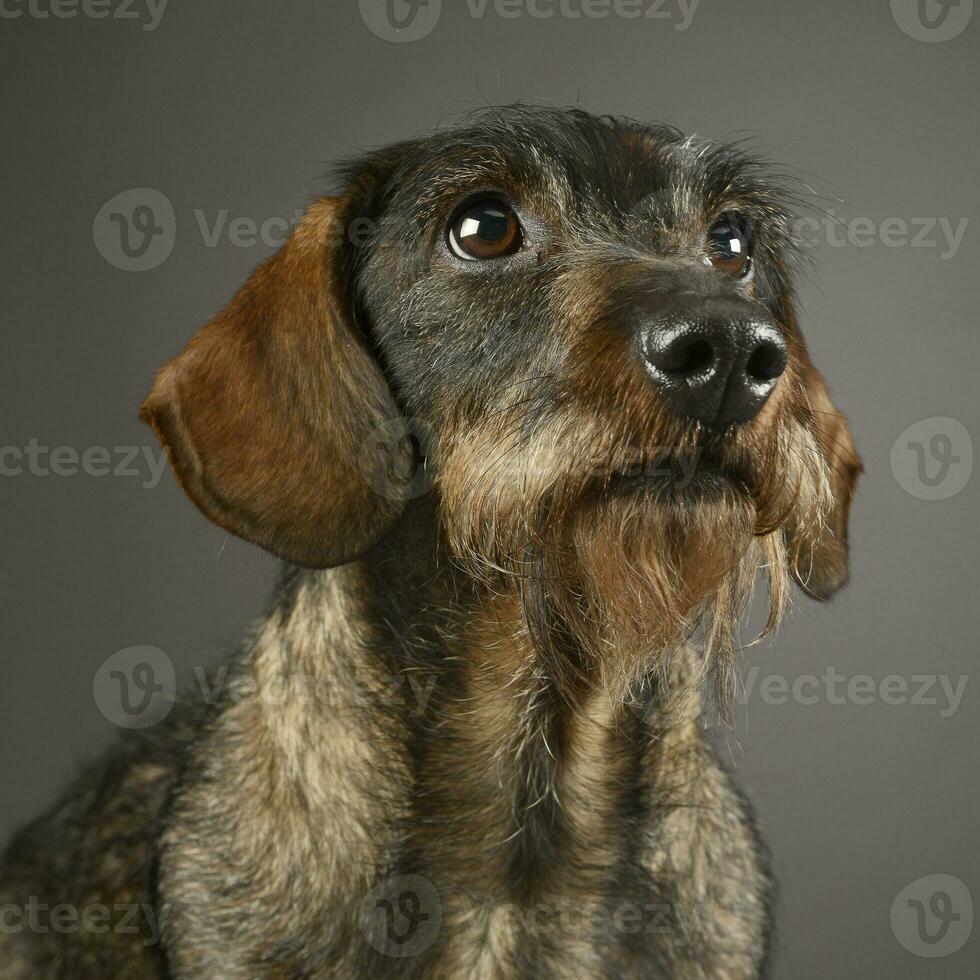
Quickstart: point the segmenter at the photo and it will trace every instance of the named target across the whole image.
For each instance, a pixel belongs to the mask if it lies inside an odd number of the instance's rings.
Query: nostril
[[[762,382],[772,381],[781,375],[786,365],[786,352],[780,345],[770,342],[764,342],[757,347],[750,356],[746,364],[746,372],[751,380]]]
[[[711,344],[706,339],[681,336],[677,338],[665,348],[655,360],[658,367],[669,374],[684,378],[703,372],[714,362],[715,352]]]
[[[709,367],[714,359],[714,351],[709,342],[701,338],[688,345],[683,353],[681,363],[676,370],[686,376],[697,374]]]

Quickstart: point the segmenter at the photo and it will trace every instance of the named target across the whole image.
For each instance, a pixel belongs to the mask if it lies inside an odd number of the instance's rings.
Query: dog
[[[315,199],[280,251],[258,268],[230,304],[161,370],[142,408],[185,491],[211,521],[285,560],[281,584],[264,619],[225,671],[218,698],[186,697],[160,726],[131,736],[10,845],[0,870],[0,974],[7,980],[317,980],[321,978],[752,978],[766,973],[772,887],[760,831],[705,732],[702,691],[725,713],[734,685],[739,626],[759,569],[767,576],[771,631],[796,580],[806,594],[825,600],[847,581],[847,516],[861,466],[848,425],[809,358],[795,317],[791,279],[797,260],[791,188],[739,147],[686,137],[672,128],[568,110],[516,106],[482,111],[453,128],[373,152],[339,169],[337,195]],[[64,907],[78,917],[74,929],[26,925],[29,909]]]

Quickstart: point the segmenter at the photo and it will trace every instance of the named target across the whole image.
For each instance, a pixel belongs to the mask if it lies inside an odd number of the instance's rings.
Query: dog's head
[[[768,569],[773,609],[781,608],[788,569],[811,595],[827,598],[847,576],[847,514],[860,464],[847,427],[808,356],[794,317],[790,273],[794,258],[790,219],[778,182],[739,150],[684,138],[675,131],[565,111],[515,108],[485,112],[469,126],[375,153],[344,170],[342,195],[316,202],[280,252],[259,268],[232,303],[163,370],[142,411],[164,442],[182,485],[205,513],[223,527],[295,563],[321,567],[351,561],[374,547],[403,515],[407,495],[379,487],[375,466],[406,486],[420,460],[408,439],[394,455],[380,451],[405,417],[430,435],[422,440],[449,546],[475,577],[504,574],[519,583],[529,624],[545,646],[563,635],[596,652],[607,644],[670,644],[705,617],[716,640],[733,624],[759,566]]]

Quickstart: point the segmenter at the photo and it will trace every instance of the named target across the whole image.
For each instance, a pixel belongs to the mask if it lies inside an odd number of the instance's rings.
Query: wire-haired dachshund
[[[187,697],[159,727],[132,736],[80,781],[53,812],[17,836],[0,867],[0,975],[6,980],[310,980],[322,978],[668,978],[730,980],[765,971],[771,888],[755,823],[704,734],[701,691],[725,710],[735,678],[736,631],[759,569],[767,575],[771,629],[795,579],[808,594],[825,599],[847,580],[847,515],[860,465],[847,425],[809,359],[793,310],[793,195],[742,149],[683,136],[673,129],[562,109],[486,109],[457,128],[374,152],[339,171],[337,195],[315,200],[280,251],[258,268],[230,304],[161,370],[142,408],[187,495],[215,523],[287,562],[272,608],[228,668],[219,698]],[[64,905],[78,927],[58,929],[52,915]]]

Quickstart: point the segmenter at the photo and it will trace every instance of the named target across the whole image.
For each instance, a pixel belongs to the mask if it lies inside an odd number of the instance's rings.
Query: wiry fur
[[[845,582],[847,509],[860,465],[846,426],[809,359],[794,319],[789,273],[795,257],[786,185],[739,149],[682,137],[677,131],[576,112],[517,107],[488,111],[457,129],[379,151],[343,169],[340,196],[316,202],[291,240],[161,374],[144,408],[189,495],[218,523],[293,562],[257,633],[216,677],[221,694],[213,704],[190,704],[81,780],[56,810],[17,837],[0,865],[0,905],[126,903],[149,911],[140,934],[0,931],[2,980],[321,980],[352,977],[745,980],[763,975],[767,958],[770,884],[754,819],[702,733],[700,691],[713,673],[722,706],[731,702],[738,627],[760,570],[767,576],[772,630],[788,600],[790,576],[823,598]],[[755,419],[714,435],[672,412],[644,371],[633,337],[637,316],[678,294],[737,298],[776,325],[789,349],[789,365]],[[511,199],[527,229],[526,249],[503,262],[465,269],[447,253],[443,230],[460,201],[490,189]],[[737,207],[760,228],[752,278],[735,284],[703,261],[706,228],[720,211]],[[409,950],[376,913],[408,901],[423,911],[434,932]],[[412,455],[434,485],[425,495],[404,494]],[[360,217],[378,233],[357,247],[344,234]],[[422,436],[376,452],[377,436]],[[383,427],[392,413],[412,418],[411,427]]]

